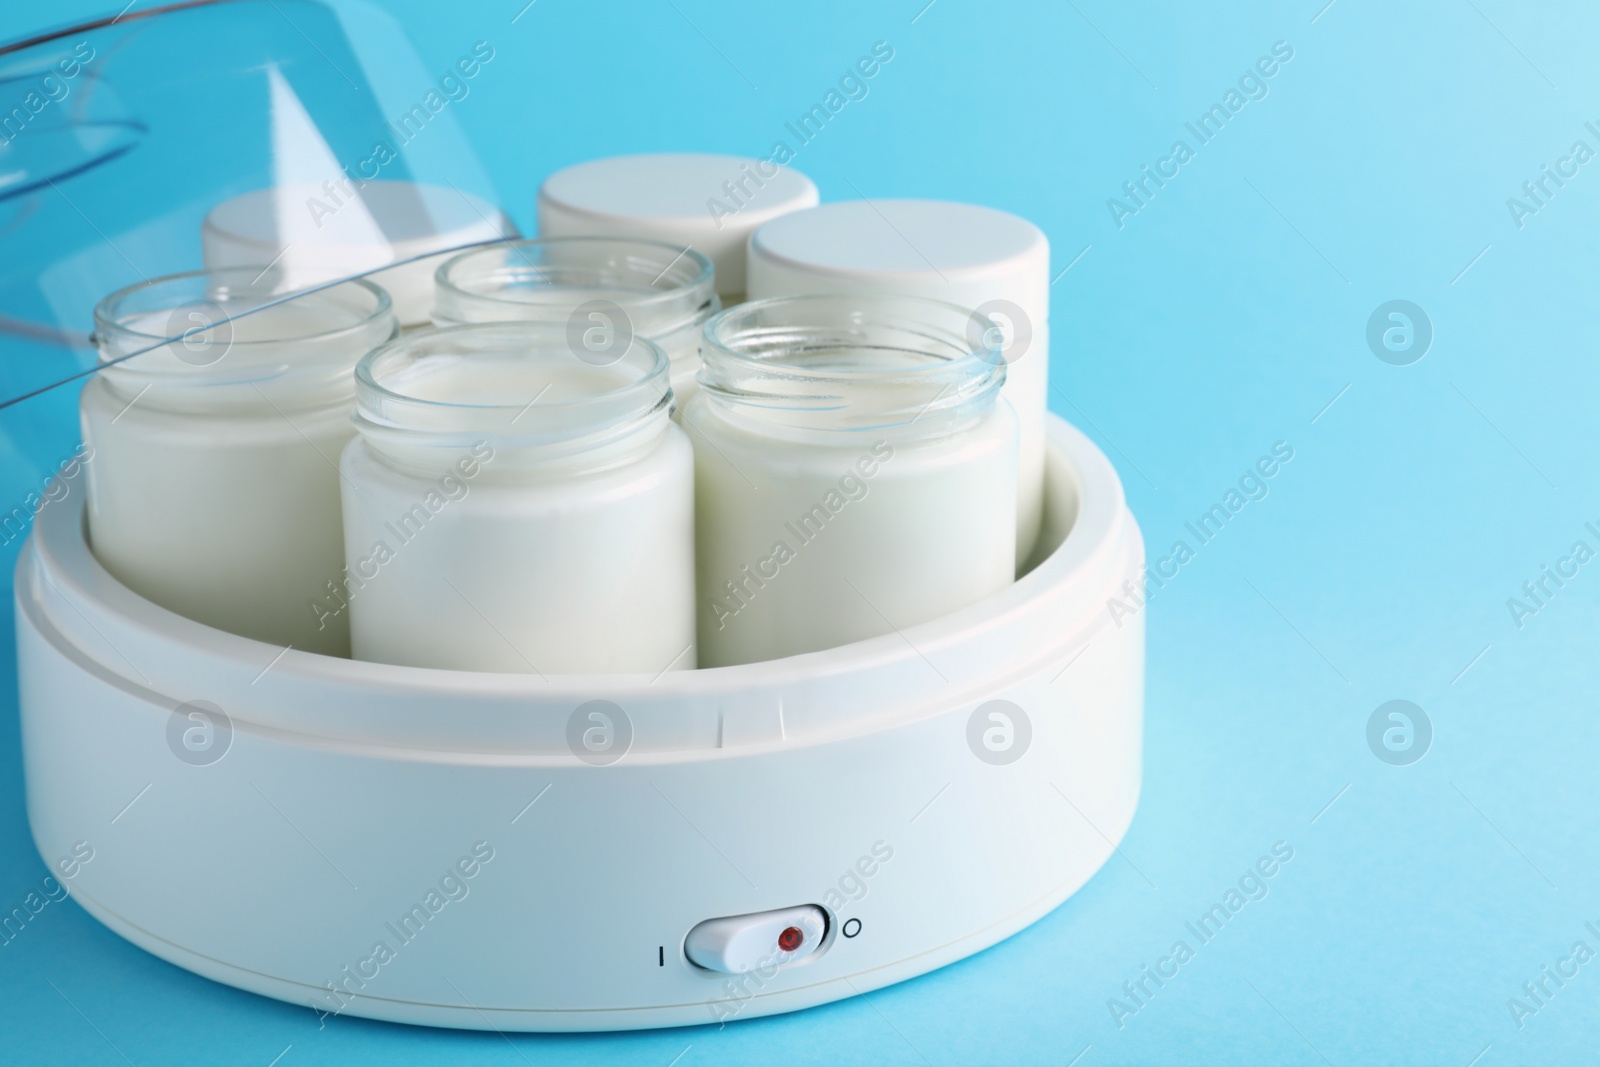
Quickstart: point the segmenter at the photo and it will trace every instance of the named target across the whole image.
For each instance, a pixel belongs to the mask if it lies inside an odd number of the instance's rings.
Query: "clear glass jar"
[[[568,349],[565,330],[533,323],[503,322],[424,330],[401,338],[367,356],[357,368],[356,436],[342,456],[346,569],[341,608],[348,607],[355,658],[423,667],[546,674],[650,673],[696,666],[693,572],[693,458],[688,439],[670,419],[669,359],[657,345],[636,336],[615,353],[580,360]]]
[[[178,274],[129,287],[104,299],[95,310],[95,338],[104,367],[86,384],[79,401],[83,435],[93,457],[88,466],[88,531],[95,555],[113,575],[144,597],[187,617],[243,636],[331,655],[348,655],[349,641],[343,618],[321,619],[313,605],[343,566],[337,460],[353,432],[348,416],[354,393],[353,367],[362,356],[398,333],[389,296],[371,282],[351,281],[267,307],[280,296],[256,268]]]
[[[434,323],[441,325],[503,321],[532,321],[563,329],[572,352],[588,359],[624,350],[632,336],[644,337],[663,347],[671,362],[671,383],[679,407],[694,393],[702,326],[720,307],[711,260],[688,247],[641,239],[588,236],[515,241],[460,254],[440,266],[436,277]]]
[[[729,665],[812,651],[905,629],[979,600],[1014,581],[1018,420],[999,392],[1005,377],[1000,328],[964,308],[921,298],[880,295],[819,295],[756,301],[719,314],[706,325],[699,395],[685,407],[682,421],[695,446],[699,649],[703,666]]]

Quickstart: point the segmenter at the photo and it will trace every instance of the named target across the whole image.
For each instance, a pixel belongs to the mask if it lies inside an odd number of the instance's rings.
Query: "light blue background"
[[[1088,431],[1115,461],[1155,558],[1279,440],[1295,458],[1152,602],[1149,615],[1146,779],[1142,804],[1121,851],[1084,890],[1034,927],[983,954],[919,980],[808,1012],[728,1026],[605,1036],[495,1036],[332,1019],[201,980],[123,943],[70,903],[52,905],[0,954],[0,1058],[7,1062],[303,1064],[1103,1064],[1171,1062],[1534,1064],[1591,1056],[1600,1019],[1600,961],[1589,964],[1519,1030],[1506,1001],[1598,925],[1596,648],[1600,562],[1590,564],[1519,630],[1505,602],[1580,539],[1600,550],[1595,404],[1600,161],[1590,164],[1519,230],[1505,201],[1566,151],[1600,113],[1599,17],[1584,5],[1474,0],[1125,5],[1100,0],[1006,5],[949,0],[789,5],[670,0],[616,6],[539,0],[512,26],[523,0],[485,4],[390,0],[432,69],[484,38],[499,52],[457,111],[519,223],[531,231],[534,189],[548,171],[591,156],[677,148],[759,155],[877,39],[892,43],[896,57],[795,161],[830,198],[924,196],[993,204],[1035,220],[1051,238],[1058,277],[1053,289],[1052,408]],[[1251,904],[1120,1030],[1106,1004],[1278,840],[1296,850],[1264,900]],[[1244,110],[1121,230],[1105,204],[1280,39],[1295,55]],[[46,874],[26,830],[12,683],[0,682],[0,906],[9,911]],[[1363,340],[1368,314],[1394,297],[1421,304],[1437,332],[1426,359],[1402,368],[1379,361]],[[1417,701],[1435,726],[1431,751],[1411,767],[1380,763],[1364,739],[1368,715],[1393,697]],[[70,17],[72,4],[7,17],[7,35]]]

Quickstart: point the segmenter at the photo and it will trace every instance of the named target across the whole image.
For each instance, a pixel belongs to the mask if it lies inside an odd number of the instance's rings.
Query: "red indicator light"
[[[795,926],[790,926],[783,930],[778,937],[778,946],[781,951],[792,952],[799,948],[803,942],[804,935],[801,929]]]

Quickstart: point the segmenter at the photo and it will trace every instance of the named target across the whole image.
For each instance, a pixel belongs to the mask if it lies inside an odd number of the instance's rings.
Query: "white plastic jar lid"
[[[516,227],[497,207],[473,195],[447,187],[396,181],[367,181],[354,192],[301,183],[254,190],[218,204],[209,211],[202,224],[202,252],[207,268],[274,266],[279,286],[291,290],[370,272],[373,280],[390,292],[401,325],[425,325],[433,306],[433,273],[439,264],[432,257],[416,262],[402,262],[428,253],[448,253],[472,244],[517,236]]]
[[[1023,305],[1039,321],[1048,313],[1049,240],[1037,226],[1013,214],[983,206],[929,200],[891,199],[836,202],[786,216],[763,225],[750,239],[750,297],[755,298],[795,293],[856,290],[899,291],[975,306],[985,300],[1004,297]]]
[[[674,153],[621,156],[575,164],[551,175],[542,186],[537,200],[540,236],[606,235],[639,237],[687,245],[714,261],[719,294],[742,294],[746,287],[746,244],[754,229],[779,216],[814,206],[820,201],[815,184],[803,174],[768,161],[713,154]]]
[[[312,283],[328,280],[336,272],[377,268],[420,254],[451,249],[474,242],[498,239],[516,233],[498,209],[479,198],[445,187],[390,181],[373,181],[362,184],[357,195],[340,198],[319,186],[297,184],[250,191],[213,207],[203,221],[203,238],[209,266],[264,266],[289,249],[294,253],[292,267],[310,271]]]

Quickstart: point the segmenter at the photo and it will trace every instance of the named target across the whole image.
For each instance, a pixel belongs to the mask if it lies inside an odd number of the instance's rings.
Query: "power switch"
[[[816,905],[805,905],[776,910],[707,920],[692,928],[685,942],[685,951],[691,962],[707,970],[736,974],[794,963],[811,955],[822,943],[827,925],[825,913]]]

